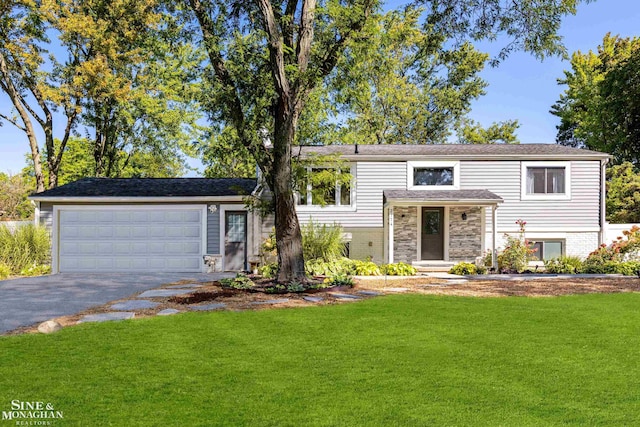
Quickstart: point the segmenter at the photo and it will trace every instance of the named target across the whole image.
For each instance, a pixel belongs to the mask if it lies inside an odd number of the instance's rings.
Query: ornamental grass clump
[[[44,273],[49,270],[43,266],[48,266],[50,261],[50,237],[48,231],[44,228],[31,224],[11,230],[6,226],[0,226],[0,264],[4,265],[10,269],[11,273],[18,275],[23,271],[28,271],[32,274],[40,273]]]
[[[333,261],[345,256],[345,244],[342,227],[337,224],[329,225],[323,224],[321,225],[311,221],[301,228],[303,248],[303,252],[305,260],[321,259],[327,261]]]

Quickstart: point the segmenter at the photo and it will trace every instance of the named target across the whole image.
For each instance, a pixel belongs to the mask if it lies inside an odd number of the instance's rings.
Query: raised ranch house
[[[473,261],[485,253],[503,245],[503,234],[519,232],[518,220],[526,221],[527,238],[535,243],[538,258],[547,259],[563,255],[585,256],[605,240],[604,175],[609,156],[603,153],[548,144],[494,145],[345,145],[302,147],[294,151],[300,156],[340,154],[342,172],[349,172],[353,180],[339,183],[318,196],[310,179],[306,189],[296,196],[299,222],[338,223],[343,226],[348,242],[349,257],[360,259],[370,258],[379,263],[403,261],[420,265],[445,267],[459,261]],[[260,244],[273,224],[273,218],[262,218],[244,206],[243,197],[260,190],[255,179],[235,179],[177,178],[173,179],[85,179],[31,196],[38,206],[36,220],[52,228],[53,272],[98,271],[167,271],[242,270],[259,259]],[[310,175],[322,172],[322,165],[308,169]]]

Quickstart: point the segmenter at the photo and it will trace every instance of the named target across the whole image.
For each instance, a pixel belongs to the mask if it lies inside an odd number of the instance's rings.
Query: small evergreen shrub
[[[412,266],[408,264],[401,262],[391,264],[385,264],[380,267],[382,274],[386,275],[397,276],[411,276],[416,274],[417,270]]]
[[[466,262],[460,262],[452,267],[449,271],[450,274],[461,275],[468,275],[485,274],[487,269],[482,266],[476,266],[475,264]]]
[[[579,257],[571,256],[562,256],[562,257],[551,259],[544,262],[545,270],[547,273],[558,274],[578,274],[583,272],[583,261]]]

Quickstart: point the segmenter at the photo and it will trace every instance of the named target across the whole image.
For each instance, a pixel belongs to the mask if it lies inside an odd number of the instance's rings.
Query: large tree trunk
[[[275,121],[274,143],[273,182],[273,190],[275,201],[275,226],[279,268],[277,280],[281,283],[285,283],[294,281],[305,282],[306,278],[304,260],[302,248],[302,237],[296,211],[295,202],[292,186],[291,147],[294,141],[297,122],[298,112],[295,107],[290,108],[287,96],[282,96],[278,104]]]

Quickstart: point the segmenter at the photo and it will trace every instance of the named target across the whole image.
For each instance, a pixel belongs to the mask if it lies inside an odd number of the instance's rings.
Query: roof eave
[[[384,154],[367,155],[359,154],[342,154],[340,158],[347,161],[405,161],[409,159],[425,159],[432,160],[436,159],[461,160],[513,160],[517,161],[522,160],[592,160],[611,159],[610,155],[603,153],[565,154],[555,153],[557,154],[537,154],[519,155],[507,154],[503,155],[489,154],[466,154],[462,155],[454,154],[406,154],[400,155],[396,154],[392,155]],[[305,158],[307,157],[304,153],[301,157]]]
[[[28,199],[38,202],[69,203],[161,203],[196,202],[240,202],[244,201],[245,195],[211,196],[173,196],[151,197],[139,197],[135,196],[123,197],[101,196],[48,196],[40,197],[36,194],[28,197]]]
[[[392,198],[385,201],[385,207],[394,206],[417,206],[415,205],[424,206],[496,206],[504,201],[503,199],[462,199],[454,200],[438,199],[430,200],[406,198]]]

